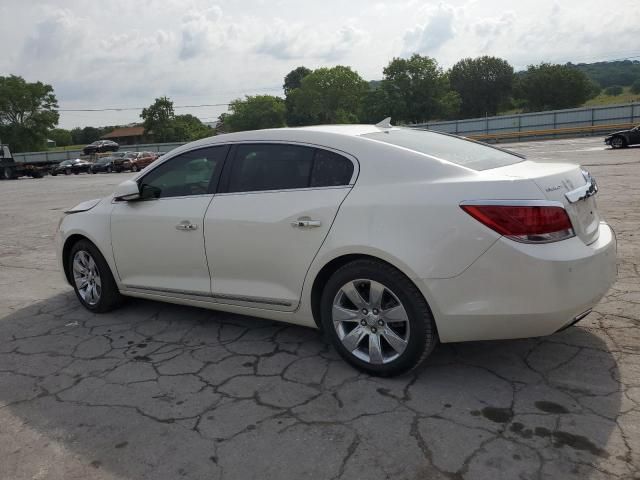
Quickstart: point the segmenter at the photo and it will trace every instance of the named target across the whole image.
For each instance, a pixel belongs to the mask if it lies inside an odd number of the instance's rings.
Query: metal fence
[[[13,156],[16,162],[34,162],[43,161],[47,162],[62,161],[77,158],[84,153],[80,150],[66,150],[64,151],[36,152],[20,153],[14,153]],[[179,146],[184,145],[185,142],[177,143],[159,143],[153,144],[123,145],[120,146],[120,152],[129,151],[136,152],[140,151],[167,152]]]
[[[571,109],[529,113],[460,120],[434,122],[412,125],[412,127],[427,129],[462,135],[475,136],[541,131],[541,134],[548,136],[550,130],[586,127],[594,127],[611,125],[640,123],[640,102],[627,104],[598,107],[587,107]]]

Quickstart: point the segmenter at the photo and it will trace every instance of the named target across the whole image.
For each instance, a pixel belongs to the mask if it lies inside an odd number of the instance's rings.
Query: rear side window
[[[451,162],[475,170],[484,170],[511,165],[523,161],[523,158],[512,153],[486,145],[457,137],[423,130],[403,129],[393,129],[387,131],[365,134],[364,137],[395,145]]]
[[[311,187],[338,186],[349,184],[354,170],[354,165],[350,160],[338,154],[326,150],[316,149],[311,178]]]
[[[280,144],[244,144],[237,147],[230,176],[228,192],[244,192],[304,188],[308,187],[313,162],[314,148],[292,145]]]

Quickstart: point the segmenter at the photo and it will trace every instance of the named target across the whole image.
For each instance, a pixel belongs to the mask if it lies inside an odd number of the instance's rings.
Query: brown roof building
[[[120,127],[115,129],[111,132],[101,137],[102,139],[115,141],[121,145],[130,145],[146,143],[147,139],[143,125],[133,125],[135,126]]]

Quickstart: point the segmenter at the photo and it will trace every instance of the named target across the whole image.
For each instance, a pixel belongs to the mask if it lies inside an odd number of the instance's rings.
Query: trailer
[[[10,180],[18,178],[22,176],[28,176],[34,178],[40,178],[49,173],[52,166],[57,165],[60,161],[41,159],[28,161],[26,160],[16,160],[12,155],[8,145],[4,145],[0,143],[0,179]]]

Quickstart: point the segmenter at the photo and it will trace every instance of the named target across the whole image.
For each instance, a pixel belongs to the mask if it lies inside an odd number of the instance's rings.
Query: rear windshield
[[[523,161],[523,157],[486,145],[449,135],[422,130],[404,129],[390,130],[366,134],[361,136],[405,148],[441,159],[475,170],[485,170],[514,164]]]

